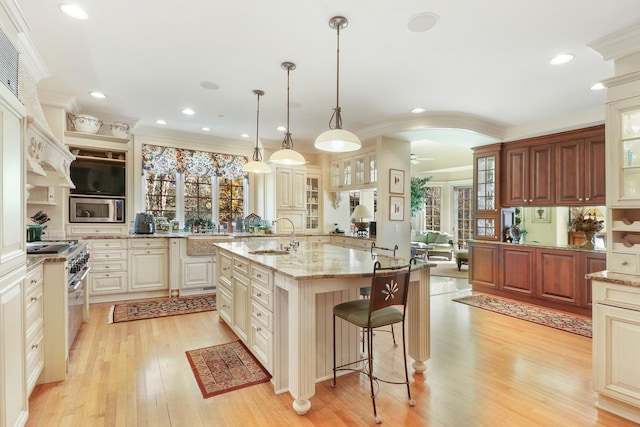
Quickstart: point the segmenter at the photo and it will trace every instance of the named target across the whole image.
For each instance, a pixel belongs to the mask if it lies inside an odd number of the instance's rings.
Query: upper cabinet
[[[306,232],[316,232],[320,231],[320,227],[322,215],[322,177],[321,172],[313,173],[309,169],[306,179]]]
[[[605,143],[604,128],[600,127],[594,134],[583,137],[556,143],[556,150],[556,200],[559,205],[605,205],[605,176]]]
[[[554,165],[554,145],[548,143],[535,145],[519,144],[506,144],[503,151],[505,173],[502,180],[504,200],[503,206],[550,206],[554,204],[555,200],[554,176],[555,172]]]
[[[306,196],[305,192],[306,186],[306,172],[304,168],[300,169],[292,168],[283,168],[279,167],[276,169],[277,185],[277,193],[278,209],[306,209]]]
[[[476,239],[485,240],[500,240],[501,233],[500,218],[500,189],[499,182],[501,158],[500,144],[493,144],[493,145],[482,147],[474,151],[474,189],[476,210],[475,215],[474,235]]]
[[[358,189],[371,188],[377,186],[377,163],[376,150],[361,152],[354,156],[338,158],[332,161],[330,167],[330,182],[332,191],[346,191],[354,189]]]
[[[610,123],[607,130],[610,143],[609,153],[610,157],[609,162],[612,171],[609,175],[610,183],[609,189],[612,193],[609,200],[611,205],[618,206],[632,206],[637,207],[640,200],[640,96],[609,104],[608,124]]]

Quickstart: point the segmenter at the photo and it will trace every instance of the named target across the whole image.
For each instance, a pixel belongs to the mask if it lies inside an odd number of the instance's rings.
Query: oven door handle
[[[90,266],[85,266],[78,274],[75,279],[68,287],[68,293],[73,293],[77,291],[82,285],[90,270]]]

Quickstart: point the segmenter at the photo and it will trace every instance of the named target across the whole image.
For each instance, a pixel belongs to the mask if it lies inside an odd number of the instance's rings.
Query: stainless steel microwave
[[[125,223],[125,202],[124,198],[109,198],[87,197],[69,197],[69,214],[70,216],[69,221],[72,223]]]

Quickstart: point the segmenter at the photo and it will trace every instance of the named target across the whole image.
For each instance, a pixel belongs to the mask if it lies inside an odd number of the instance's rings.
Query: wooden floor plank
[[[373,423],[368,379],[357,374],[341,375],[335,389],[328,380],[317,384],[311,410],[307,416],[298,416],[291,408],[292,397],[287,393],[275,396],[271,383],[265,383],[209,398],[203,399],[184,352],[237,339],[230,329],[219,321],[217,311],[113,324],[106,323],[110,304],[91,305],[91,320],[82,326],[71,352],[68,380],[61,382],[37,386],[30,399],[30,416],[28,426],[283,426],[367,426]],[[412,374],[412,394],[417,407],[408,407],[404,386],[383,384],[377,400],[379,413],[387,426],[422,425],[439,426],[631,426],[635,424],[596,408],[592,382],[591,339],[454,302],[452,298],[468,294],[464,292],[442,293],[442,286],[438,286],[439,294],[431,297],[432,342],[426,375]],[[401,347],[393,347],[390,334],[378,333],[376,337],[376,368],[381,376],[403,369]]]

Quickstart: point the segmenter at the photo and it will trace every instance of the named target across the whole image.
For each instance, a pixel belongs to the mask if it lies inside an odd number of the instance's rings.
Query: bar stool
[[[378,260],[374,265],[373,276],[371,282],[371,290],[369,298],[346,302],[334,306],[333,313],[333,387],[336,386],[336,371],[347,370],[363,373],[369,377],[373,410],[376,424],[380,424],[383,420],[377,413],[375,398],[379,391],[379,381],[391,384],[405,384],[407,388],[409,406],[415,406],[415,401],[411,398],[410,383],[408,373],[407,364],[405,330],[405,317],[411,264],[416,264],[415,259],[411,259],[410,263],[402,266],[382,267]],[[373,330],[391,324],[402,323],[402,337],[405,381],[393,381],[376,377],[373,371]],[[363,363],[363,359],[336,366],[336,321],[337,317],[362,328],[366,337],[367,345],[367,356],[364,362],[364,367],[360,368],[352,365]],[[374,391],[374,380],[378,389]]]

